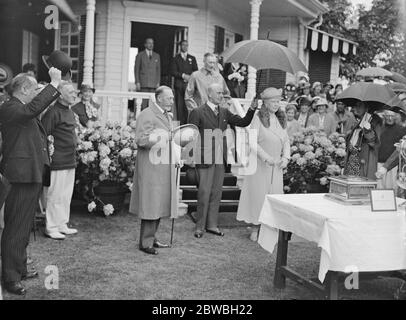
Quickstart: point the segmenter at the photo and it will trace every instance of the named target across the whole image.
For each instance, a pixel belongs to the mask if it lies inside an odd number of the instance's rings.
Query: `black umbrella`
[[[396,93],[392,89],[387,86],[368,82],[358,82],[345,89],[342,93],[337,96],[336,100],[341,101],[347,105],[352,106],[356,105],[356,103],[360,101],[365,103],[368,107],[368,108],[376,110],[385,108],[386,107],[393,107],[398,106],[401,102]]]

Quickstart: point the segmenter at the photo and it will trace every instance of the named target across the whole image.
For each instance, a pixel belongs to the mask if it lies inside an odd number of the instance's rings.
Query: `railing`
[[[128,121],[135,120],[138,115],[141,111],[142,101],[147,98],[149,104],[151,101],[155,101],[155,97],[154,93],[140,92],[132,92],[110,91],[106,91],[99,90],[94,95],[95,99],[101,106],[101,121],[104,122],[108,120],[121,122],[122,123],[127,123]],[[129,111],[128,104],[129,106],[129,101],[132,101],[134,106],[134,112]]]

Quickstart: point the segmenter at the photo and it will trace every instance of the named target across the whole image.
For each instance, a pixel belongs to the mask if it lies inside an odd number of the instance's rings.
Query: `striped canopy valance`
[[[346,55],[350,53],[356,55],[356,50],[358,43],[335,36],[320,30],[315,29],[311,27],[307,27],[307,37],[306,48],[315,51],[320,50],[324,52],[329,52],[338,53],[341,55]]]

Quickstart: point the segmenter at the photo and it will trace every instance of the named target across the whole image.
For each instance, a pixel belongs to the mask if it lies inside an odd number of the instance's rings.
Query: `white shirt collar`
[[[160,110],[164,115],[165,111],[165,110],[160,107],[156,102],[155,104],[159,111]]]
[[[218,106],[209,101],[207,101],[207,105],[212,109],[213,113]]]

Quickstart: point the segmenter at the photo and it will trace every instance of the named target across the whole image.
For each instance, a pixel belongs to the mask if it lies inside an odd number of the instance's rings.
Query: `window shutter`
[[[266,69],[262,70],[258,70],[257,73],[257,93],[259,93],[269,87],[282,88],[285,86],[286,78],[286,72],[280,70],[272,69]],[[271,40],[273,41],[284,46],[287,46],[287,41],[283,41]]]
[[[243,36],[241,34],[235,33],[235,43],[242,41],[243,41]]]
[[[331,72],[332,54],[331,52],[314,51],[310,51],[309,58],[309,76],[312,83],[316,81],[323,83],[330,81]]]
[[[215,40],[214,53],[222,53],[224,50],[225,32],[225,29],[219,26],[215,26]]]
[[[84,55],[85,38],[86,28],[86,15],[81,15],[80,18],[80,27],[81,25],[80,36],[79,56],[78,75],[78,85],[81,85],[83,81],[83,75]]]

